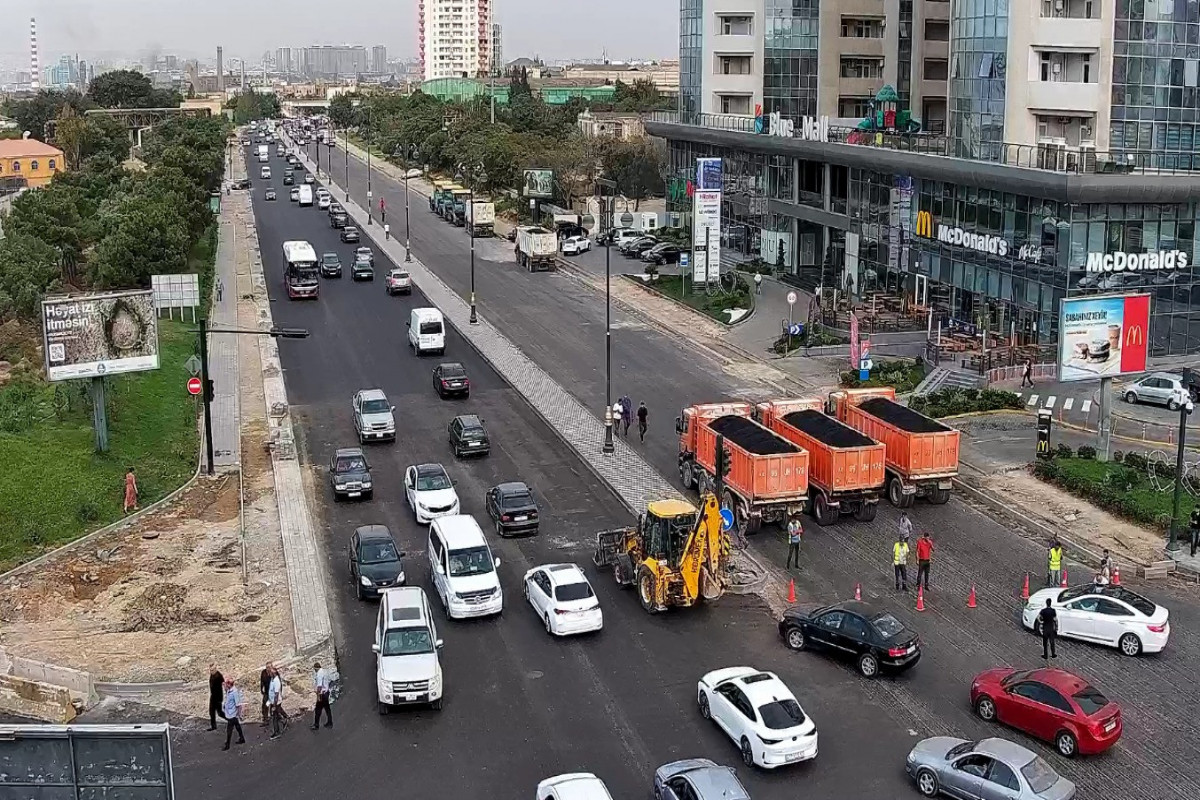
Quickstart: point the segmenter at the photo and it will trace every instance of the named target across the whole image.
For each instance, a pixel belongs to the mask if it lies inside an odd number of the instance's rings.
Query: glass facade
[[[702,111],[703,17],[704,0],[680,0],[680,33],[679,62],[680,76],[679,109],[685,120]]]
[[[777,113],[794,120],[806,115],[816,115],[818,84],[819,0],[765,0],[765,20],[763,114]]]
[[[1200,96],[1197,91],[1200,56],[1200,7],[1194,2],[1173,2],[1169,0],[1116,0],[1112,86],[1110,145],[1113,150],[1151,151],[1163,157],[1162,166],[1172,166],[1169,153],[1193,153],[1200,145]]]
[[[951,23],[950,84],[948,106],[948,129],[955,155],[966,158],[1000,160],[1004,133],[1006,61],[1010,0],[955,0]]]

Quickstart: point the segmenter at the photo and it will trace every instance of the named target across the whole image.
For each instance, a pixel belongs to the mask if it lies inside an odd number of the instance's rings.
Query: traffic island
[[[748,320],[751,316],[753,303],[748,291],[744,289],[731,293],[720,291],[710,294],[703,291],[697,292],[693,290],[693,282],[680,275],[653,273],[649,272],[641,274],[622,274],[618,276],[649,292],[701,314],[728,328]]]

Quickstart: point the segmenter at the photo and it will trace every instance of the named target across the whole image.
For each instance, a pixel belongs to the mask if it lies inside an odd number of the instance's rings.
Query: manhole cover
[[[532,670],[527,673],[527,677],[531,679],[539,679],[545,676],[543,671],[537,670]]]

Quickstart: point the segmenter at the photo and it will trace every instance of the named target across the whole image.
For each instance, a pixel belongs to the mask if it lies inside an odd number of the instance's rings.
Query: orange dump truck
[[[729,468],[724,477],[724,494],[720,499],[722,506],[733,510],[739,529],[746,533],[756,532],[763,522],[784,522],[789,515],[803,512],[808,494],[809,455],[802,448],[775,434],[753,420],[753,408],[748,402],[695,404],[684,409],[675,424],[680,436],[679,466],[682,483],[687,489],[698,488],[702,495],[714,486],[717,455],[717,436],[722,435]]]
[[[779,400],[760,403],[757,407],[757,415],[760,422],[782,437],[806,450],[810,457],[809,491],[811,498],[810,507],[816,521],[824,527],[836,523],[842,513],[852,513],[859,521],[870,521],[875,517],[879,495],[884,483],[884,446],[821,411],[824,403],[821,399],[804,398]]]
[[[908,508],[917,496],[924,496],[933,504],[943,504],[948,501],[953,478],[958,474],[960,435],[958,431],[896,402],[894,389],[890,387],[847,390],[831,394],[830,399],[837,418],[856,430],[884,444],[886,451],[886,490],[889,501],[897,507]]]

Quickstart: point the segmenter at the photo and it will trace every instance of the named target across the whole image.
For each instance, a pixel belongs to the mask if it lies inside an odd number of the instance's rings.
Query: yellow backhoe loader
[[[598,534],[594,563],[599,567],[611,567],[618,585],[636,584],[640,601],[647,612],[656,613],[674,606],[692,606],[703,600],[717,600],[728,586],[728,569],[731,551],[728,537],[723,531],[719,505],[713,493],[702,496],[700,511],[686,501],[670,499],[649,502],[636,527],[605,531]]]

